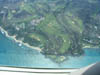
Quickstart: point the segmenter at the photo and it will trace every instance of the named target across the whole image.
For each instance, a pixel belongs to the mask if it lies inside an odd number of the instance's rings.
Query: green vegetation
[[[38,47],[42,49],[41,53],[45,55],[45,57],[49,58],[54,61],[58,63],[63,62],[63,61],[68,59],[67,55],[78,56],[84,54],[83,48],[85,47],[83,46],[94,47],[99,47],[100,41],[100,1],[98,0],[56,0],[46,0],[40,1],[42,0],[36,0],[32,1],[28,0],[28,2],[20,1],[22,2],[14,3],[16,4],[12,7],[11,5],[7,4],[8,8],[0,8],[0,25],[2,25],[1,27],[5,29],[8,33],[8,34],[12,36],[16,35],[16,39],[21,40],[26,43],[27,43],[32,46]],[[5,19],[5,23],[4,21]]]

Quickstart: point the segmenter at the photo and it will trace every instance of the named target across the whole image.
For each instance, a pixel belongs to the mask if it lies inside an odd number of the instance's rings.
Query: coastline
[[[11,36],[7,34],[9,33],[0,26],[0,30],[4,35],[5,33],[5,36],[12,39],[17,43],[19,43],[19,46],[23,45],[22,44],[32,49],[36,50],[40,52],[42,51],[42,49],[38,47],[31,46],[27,43],[22,42],[21,40],[17,40],[16,37],[17,36]],[[82,47],[85,48],[99,48],[97,47],[85,46]]]
[[[91,46],[83,46],[84,50],[86,48],[100,48],[96,46],[93,47]]]
[[[32,49],[36,50],[40,52],[43,50],[38,47],[35,47],[31,46],[27,43],[22,42],[21,40],[17,40],[16,37],[17,36],[9,36],[7,31],[5,30],[0,26],[0,31],[4,33],[6,36],[7,37],[12,39],[17,43],[23,44],[24,45]]]

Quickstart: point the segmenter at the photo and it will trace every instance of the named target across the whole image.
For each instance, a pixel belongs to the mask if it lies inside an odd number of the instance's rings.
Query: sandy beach
[[[1,27],[0,26],[0,31],[6,35],[6,37],[8,37],[12,39],[16,42],[20,44],[20,47],[22,43],[24,45],[35,50],[38,50],[40,52],[43,50],[38,47],[35,47],[31,46],[27,43],[22,42],[21,40],[17,40],[16,37],[17,36],[9,36],[7,31],[5,30]]]
[[[93,46],[95,47],[91,46],[83,46],[83,48],[100,48],[97,46]]]

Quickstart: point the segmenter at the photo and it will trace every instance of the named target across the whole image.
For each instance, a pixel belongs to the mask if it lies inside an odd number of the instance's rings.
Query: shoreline
[[[38,47],[35,47],[31,46],[27,43],[22,42],[21,40],[17,40],[16,37],[17,36],[9,36],[7,31],[5,30],[0,26],[0,31],[5,34],[5,36],[12,39],[17,43],[19,43],[19,45],[24,44],[22,45],[26,45],[25,46],[38,51],[41,52],[43,50]]]
[[[37,47],[30,46],[28,43],[25,43],[20,40],[18,40],[17,41],[16,36],[11,36],[7,34],[9,33],[0,26],[0,30],[4,35],[5,33],[5,36],[12,39],[17,43],[19,43],[19,46],[23,45],[21,44],[25,45],[25,46],[38,51],[41,52],[43,50],[41,48]],[[97,47],[85,46],[83,46],[83,50],[85,48],[99,48]]]
[[[97,46],[93,46],[95,47],[89,46],[83,46],[83,50],[85,48],[100,48]]]

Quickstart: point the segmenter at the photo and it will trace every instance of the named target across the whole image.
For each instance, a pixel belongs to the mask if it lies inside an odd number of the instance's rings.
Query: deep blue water
[[[0,31],[0,65],[3,66],[12,66],[21,67],[25,67],[40,68],[80,68],[96,62],[100,61],[100,49],[85,49],[85,54],[83,56],[77,57],[73,57],[69,56],[69,59],[64,62],[60,64],[55,63],[49,59],[44,57],[44,55],[43,55],[37,51],[35,50],[33,50],[24,46],[19,47],[17,42],[16,44],[12,39],[5,37],[5,35],[3,35]]]

